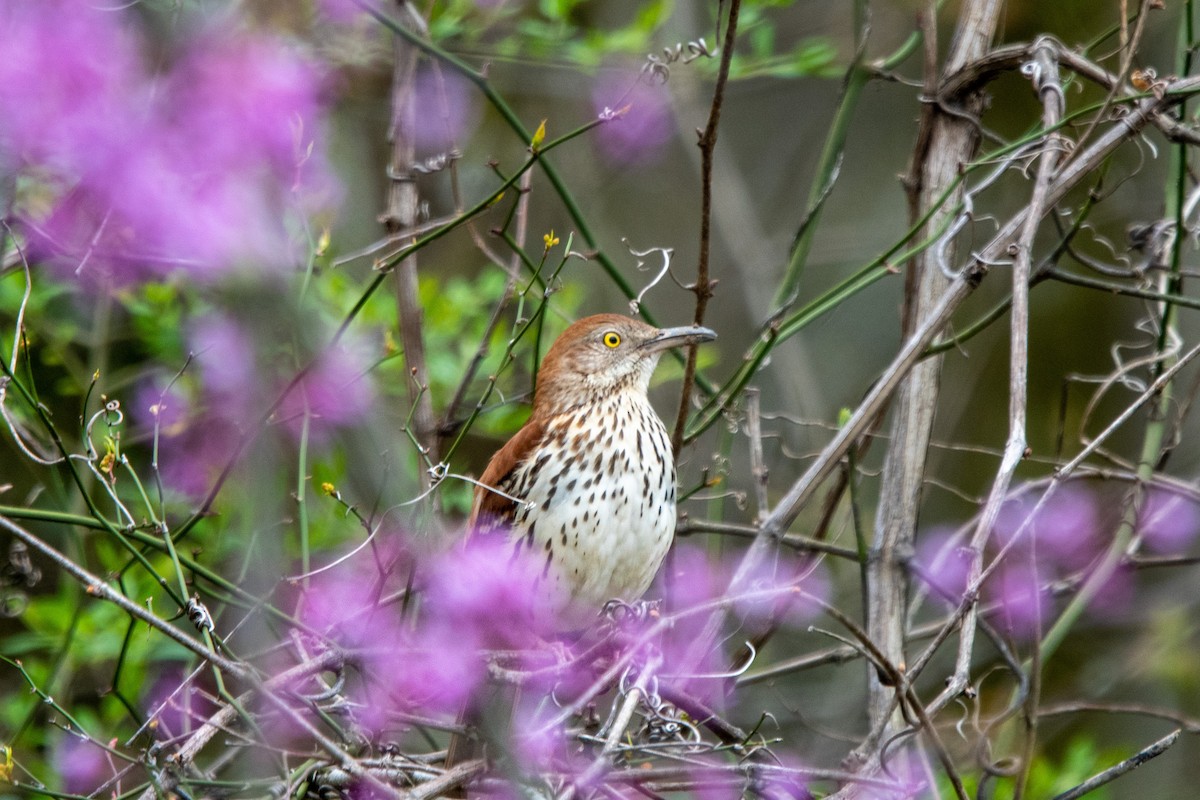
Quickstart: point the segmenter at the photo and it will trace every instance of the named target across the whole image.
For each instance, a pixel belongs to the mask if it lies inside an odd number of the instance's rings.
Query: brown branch
[[[740,0],[731,0],[719,67],[708,122],[698,141],[701,154],[701,173],[702,193],[699,248],[696,280],[691,288],[697,298],[693,320],[696,325],[703,325],[708,301],[712,297],[716,282],[710,279],[710,265],[713,161],[722,106],[737,34]],[[681,449],[696,371],[697,346],[689,346],[682,383],[680,404],[672,437],[672,448],[677,458]]]
[[[412,166],[415,152],[411,132],[416,103],[413,98],[415,69],[419,51],[397,35],[393,44],[394,60],[392,94],[392,121],[390,133],[392,145],[387,206],[382,220],[389,236],[396,236],[415,225],[418,219],[419,195]],[[429,375],[423,335],[423,311],[420,305],[416,255],[409,255],[398,263],[394,269],[395,291],[399,322],[399,330],[405,361],[412,374],[412,381],[408,382],[411,401],[414,405],[411,421],[413,436],[426,457],[434,463],[438,462],[436,426],[429,389]],[[397,0],[402,12],[407,12],[423,30],[424,22],[408,2]],[[428,488],[431,478],[425,470],[418,470],[423,488]]]

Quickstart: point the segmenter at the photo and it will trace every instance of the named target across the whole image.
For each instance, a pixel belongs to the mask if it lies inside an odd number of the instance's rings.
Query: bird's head
[[[597,396],[616,391],[632,391],[645,394],[652,373],[662,353],[669,348],[709,341],[717,337],[712,330],[697,326],[689,326],[660,329],[634,319],[615,314],[601,314],[579,320],[565,330],[546,353],[539,376],[534,408],[550,413],[574,407]]]

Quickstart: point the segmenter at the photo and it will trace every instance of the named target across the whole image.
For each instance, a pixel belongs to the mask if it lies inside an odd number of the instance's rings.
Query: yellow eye
[[[610,348],[615,348],[619,346],[621,342],[621,338],[619,334],[614,331],[609,331],[603,335],[603,343]]]

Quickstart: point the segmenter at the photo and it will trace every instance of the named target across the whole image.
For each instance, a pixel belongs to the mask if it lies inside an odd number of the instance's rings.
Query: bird
[[[543,564],[535,597],[544,619],[560,630],[579,628],[594,619],[609,600],[637,601],[649,587],[672,542],[676,520],[676,473],[669,435],[647,397],[651,375],[665,350],[715,340],[715,331],[698,326],[659,328],[619,314],[598,314],[575,321],[555,340],[542,361],[529,420],[490,460],[477,485],[467,527],[471,535],[500,534]]]
[[[553,343],[540,364],[530,419],[493,455],[477,483],[467,526],[468,536],[503,536],[515,555],[522,554],[535,561],[533,597],[541,629],[564,634],[583,629],[598,618],[609,600],[637,601],[649,587],[673,540],[676,518],[676,469],[669,435],[648,399],[649,382],[662,354],[668,349],[715,340],[717,333],[700,325],[660,328],[617,314],[598,314],[573,322]],[[458,722],[488,738],[487,708],[517,703],[515,689],[505,701],[477,697],[463,709]],[[482,754],[480,740],[457,733],[451,739],[445,763],[447,771]],[[464,798],[467,792],[460,787],[446,796]]]

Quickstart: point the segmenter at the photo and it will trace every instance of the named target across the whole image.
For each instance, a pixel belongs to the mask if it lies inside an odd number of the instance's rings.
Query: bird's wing
[[[510,476],[528,457],[545,433],[545,423],[536,417],[530,419],[501,449],[494,454],[475,489],[474,503],[468,521],[468,531],[473,532],[481,528],[504,527],[512,524],[517,510],[517,502],[509,496],[505,489],[510,483]]]

